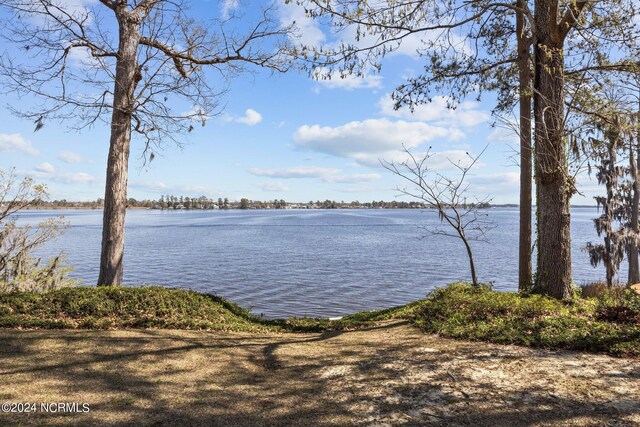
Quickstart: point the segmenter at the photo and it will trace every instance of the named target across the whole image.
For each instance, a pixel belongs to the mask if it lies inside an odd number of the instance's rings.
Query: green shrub
[[[575,299],[567,303],[539,295],[525,296],[508,292],[496,292],[485,286],[475,287],[467,284],[459,283],[432,292],[429,296],[413,313],[413,321],[424,330],[451,337],[548,348],[582,350],[635,355],[640,355],[640,325],[636,322],[622,322],[601,318],[603,302],[592,299]],[[634,308],[637,299],[625,297],[624,302]]]
[[[615,286],[600,293],[596,298],[597,302],[596,313],[597,318],[602,320],[636,324],[640,324],[640,294],[629,288],[619,286]]]
[[[42,293],[37,293],[17,291],[0,293],[0,327],[52,327],[61,324],[65,327],[90,328],[143,327],[231,330],[266,330],[267,326],[252,321],[252,315],[234,304],[228,303],[221,298],[202,294],[192,291],[151,286],[134,288],[130,287],[80,287],[64,288]]]

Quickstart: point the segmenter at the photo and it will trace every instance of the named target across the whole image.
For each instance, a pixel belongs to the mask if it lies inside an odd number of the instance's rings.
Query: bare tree
[[[283,27],[271,17],[273,6],[248,16],[235,16],[207,23],[198,21],[189,16],[185,4],[178,0],[102,0],[79,7],[61,0],[0,0],[0,5],[11,14],[1,35],[23,50],[24,54],[11,57],[5,53],[0,60],[0,73],[4,78],[6,91],[16,91],[22,95],[34,95],[43,103],[32,110],[15,112],[35,121],[37,131],[49,120],[73,121],[75,129],[85,129],[100,119],[111,126],[107,165],[101,258],[98,285],[121,284],[123,274],[124,230],[127,196],[128,165],[132,135],[142,137],[145,159],[151,160],[162,141],[179,141],[179,136],[194,129],[196,122],[204,124],[211,115],[219,112],[219,94],[225,90],[214,90],[207,82],[228,78],[250,66],[264,67],[275,71],[286,71],[290,66],[288,42],[293,27]],[[241,20],[247,31],[241,33],[229,24]]]
[[[28,225],[19,226],[16,221],[16,215],[22,210],[34,206],[47,197],[46,187],[35,183],[31,178],[18,179],[15,170],[5,171],[0,170],[0,290],[13,290],[17,289],[35,291],[41,291],[71,284],[70,280],[65,277],[70,269],[61,265],[62,259],[61,254],[48,261],[47,265],[40,267],[41,260],[33,257],[33,251],[60,235],[64,230],[66,223],[60,218],[52,218],[42,222],[36,228]]]
[[[469,184],[467,180],[470,171],[487,148],[485,147],[480,154],[474,157],[468,154],[468,162],[449,162],[457,174],[457,178],[451,178],[429,167],[429,161],[435,154],[429,150],[424,155],[416,156],[408,149],[404,150],[408,157],[404,162],[383,162],[384,167],[396,175],[411,183],[411,187],[399,187],[398,192],[422,201],[437,210],[441,222],[446,227],[436,229],[424,228],[428,233],[432,234],[459,238],[464,245],[468,258],[471,277],[473,285],[479,284],[476,272],[472,248],[469,242],[476,241],[486,241],[486,233],[496,226],[489,218],[485,210],[491,199],[487,197],[480,199],[469,194]],[[469,204],[467,198],[474,200]]]

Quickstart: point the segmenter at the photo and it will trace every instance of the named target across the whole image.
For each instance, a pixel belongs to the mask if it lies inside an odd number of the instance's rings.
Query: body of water
[[[180,211],[134,210],[127,213],[124,284],[129,285],[156,284],[197,290],[223,296],[256,313],[271,317],[290,316],[338,316],[354,312],[398,305],[423,297],[433,288],[454,281],[469,279],[468,261],[461,241],[450,237],[428,234],[420,227],[437,225],[438,219],[435,211],[400,210],[336,210]],[[80,279],[86,284],[96,284],[99,264],[102,211],[28,211],[20,214],[20,222],[34,224],[50,216],[63,215],[71,225],[64,235],[41,250],[40,255],[49,256],[65,251],[68,263],[76,267],[71,276]],[[496,289],[513,290],[517,289],[518,208],[493,208],[486,211],[498,227],[488,233],[489,243],[473,242],[479,280],[493,283]],[[588,241],[597,241],[592,220],[597,214],[596,208],[577,208],[572,211],[573,266],[576,284],[604,277],[604,268],[592,268],[583,249]]]

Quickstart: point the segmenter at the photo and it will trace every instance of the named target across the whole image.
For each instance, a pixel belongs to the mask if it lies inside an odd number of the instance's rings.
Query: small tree
[[[471,277],[473,285],[479,285],[477,277],[472,249],[470,241],[487,241],[486,233],[495,227],[494,223],[488,219],[488,214],[482,209],[492,200],[487,197],[480,199],[469,195],[467,178],[471,169],[477,162],[487,147],[476,157],[467,154],[469,158],[467,163],[448,161],[458,173],[457,178],[452,179],[429,167],[429,161],[435,154],[429,150],[424,155],[417,157],[408,149],[403,150],[408,156],[407,160],[400,162],[383,162],[384,167],[396,175],[411,183],[411,187],[399,187],[398,192],[425,202],[428,206],[437,210],[440,222],[449,227],[433,229],[423,227],[430,234],[446,236],[458,238],[462,241],[468,257]],[[473,201],[469,204],[468,199]]]
[[[0,170],[0,290],[17,290],[42,291],[73,284],[66,276],[70,268],[61,266],[63,256],[59,255],[48,261],[45,266],[41,267],[41,259],[32,257],[33,251],[62,233],[66,224],[61,218],[47,220],[41,223],[35,228],[28,226],[17,226],[15,214],[22,210],[35,205],[47,197],[45,186],[35,184],[31,178],[18,179],[14,170],[7,172]]]
[[[617,154],[622,145],[619,120],[617,117],[610,125],[606,125],[602,128],[604,136],[603,140],[593,140],[600,163],[596,167],[596,176],[598,183],[604,185],[606,189],[606,196],[596,196],[595,200],[602,213],[594,222],[597,234],[603,238],[603,243],[594,244],[588,243],[586,248],[589,254],[591,263],[595,268],[600,262],[604,264],[606,271],[606,280],[609,287],[613,286],[613,281],[624,255],[626,247],[626,236],[625,229],[622,224],[626,218],[626,210],[625,201],[621,195],[621,181],[625,175],[625,167],[618,164]]]

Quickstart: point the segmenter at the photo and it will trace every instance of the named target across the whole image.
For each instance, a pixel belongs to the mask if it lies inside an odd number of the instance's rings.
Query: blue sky
[[[404,185],[402,181],[380,166],[379,160],[400,160],[402,144],[419,152],[430,146],[439,154],[430,161],[434,167],[448,174],[447,159],[464,159],[467,152],[478,153],[488,143],[488,148],[470,178],[471,191],[480,196],[491,195],[495,203],[518,203],[518,169],[514,160],[517,138],[506,129],[493,128],[490,113],[494,100],[489,93],[479,103],[470,99],[455,110],[448,110],[444,97],[435,97],[431,104],[418,107],[414,113],[407,110],[394,111],[389,95],[405,78],[420,72],[422,59],[414,52],[420,41],[414,38],[384,60],[381,72],[364,77],[315,81],[304,73],[275,74],[260,70],[234,77],[220,102],[226,106],[221,114],[210,119],[204,127],[199,126],[183,140],[183,148],[167,143],[150,164],[145,165],[141,157],[143,145],[135,141],[132,146],[129,174],[129,197],[156,198],[163,194],[272,200],[304,201],[326,199],[352,201],[391,200],[399,195],[395,187]],[[20,99],[8,95],[0,110],[0,169],[12,167],[47,184],[52,199],[89,200],[103,197],[105,168],[109,137],[108,126],[99,124],[80,133],[68,130],[63,123],[47,122],[42,130],[35,132],[33,122],[13,117],[5,105],[28,105],[36,98]],[[280,4],[278,14],[283,23],[296,19],[304,42],[326,44],[336,38],[315,22],[305,18],[297,6]],[[248,6],[231,0],[224,2],[196,2],[194,13],[200,16],[212,16]],[[585,181],[583,196],[577,195],[572,202],[591,204],[596,185]],[[77,7],[96,5],[94,0],[63,0]],[[11,54],[19,53],[14,46],[3,43],[1,49]]]

